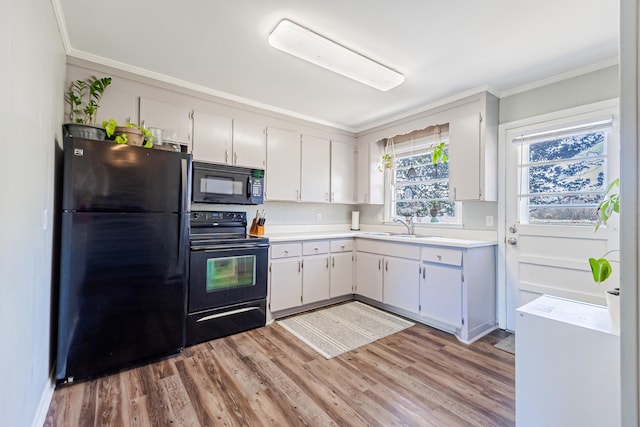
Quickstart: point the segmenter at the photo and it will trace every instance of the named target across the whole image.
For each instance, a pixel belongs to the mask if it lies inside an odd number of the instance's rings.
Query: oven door
[[[213,308],[226,306],[237,303],[266,298],[267,291],[268,245],[243,244],[231,247],[221,247],[204,250],[191,250],[189,285],[189,313]]]

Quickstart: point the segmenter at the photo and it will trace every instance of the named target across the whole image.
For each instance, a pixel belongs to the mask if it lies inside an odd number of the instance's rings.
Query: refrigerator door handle
[[[181,161],[181,190],[180,188],[181,194],[181,204],[180,208],[182,213],[189,211],[189,207],[190,197],[189,193],[188,170],[188,164],[187,159],[183,158]]]

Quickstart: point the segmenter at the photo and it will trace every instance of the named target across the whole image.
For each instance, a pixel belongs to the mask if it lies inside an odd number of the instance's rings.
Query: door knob
[[[509,231],[512,233],[516,233],[517,231],[517,227],[514,225],[513,225],[509,227]]]
[[[517,239],[513,237],[512,237],[507,240],[507,244],[512,245],[516,245],[517,243]]]

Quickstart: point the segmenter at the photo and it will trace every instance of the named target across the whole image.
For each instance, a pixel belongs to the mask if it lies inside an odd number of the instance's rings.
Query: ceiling
[[[619,0],[402,0],[398,1],[344,0],[111,0],[107,2],[80,0],[53,0],[69,55],[164,80],[234,100],[353,131],[364,130],[382,122],[418,111],[439,101],[481,88],[490,90],[500,96],[536,82],[616,63],[618,55]],[[282,18],[287,18],[405,74],[405,82],[396,88],[382,92],[320,68],[270,47],[266,38]]]

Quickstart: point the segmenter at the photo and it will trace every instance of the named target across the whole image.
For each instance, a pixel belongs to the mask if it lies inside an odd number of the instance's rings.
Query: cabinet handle
[[[225,163],[229,164],[228,163],[228,150],[225,150]]]
[[[329,260],[327,257],[326,262],[326,267],[328,270],[329,266]]]
[[[318,252],[317,251],[320,249],[318,247],[314,247],[314,251]]]
[[[329,196],[328,192],[325,192],[325,201],[329,201]]]
[[[440,261],[442,260],[442,256],[440,255],[436,255],[436,256],[439,262]]]
[[[379,259],[378,267],[380,271],[381,269],[381,259]]]
[[[298,261],[298,272],[302,271],[301,270],[301,261]]]
[[[234,152],[234,164],[237,164],[237,160],[238,156],[237,152],[238,151]]]
[[[284,253],[286,256],[289,252],[290,251],[285,249],[284,252]]]
[[[422,275],[423,279],[426,279],[426,267],[422,269]]]
[[[332,257],[332,267],[335,267],[335,257]]]
[[[300,200],[300,190],[298,189],[296,189],[296,201]]]
[[[335,201],[335,193],[333,192],[331,192],[331,196],[330,200],[331,202]]]
[[[388,271],[388,259],[385,263],[385,271]]]

